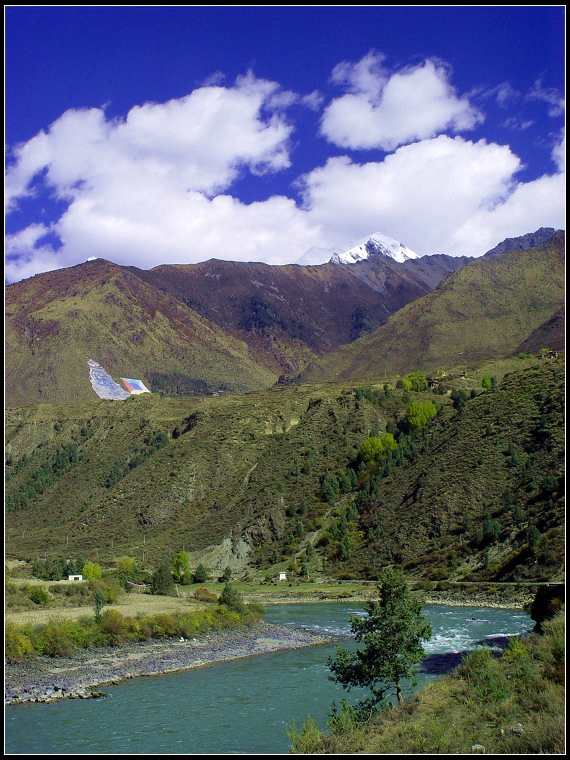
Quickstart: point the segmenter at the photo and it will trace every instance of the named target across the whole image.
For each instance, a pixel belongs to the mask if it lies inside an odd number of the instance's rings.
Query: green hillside
[[[373,578],[377,569],[388,564],[402,565],[409,574],[428,579],[527,581],[562,578],[564,558],[564,372],[562,360],[545,360],[536,366],[507,374],[497,388],[442,406],[437,416],[423,428],[410,435],[400,434],[397,450],[361,474],[360,481],[339,512],[349,516],[348,530],[360,537],[345,560],[336,562],[336,572],[351,577],[370,574]],[[350,508],[350,499],[358,509]]]
[[[558,231],[551,240],[541,248],[511,252],[479,259],[451,275],[432,292],[406,305],[372,333],[321,358],[301,375],[301,381],[356,379],[380,377],[385,373],[405,372],[418,367],[429,370],[444,366],[478,362],[513,355],[527,338],[559,311],[564,301],[564,234]]]
[[[7,358],[6,391],[8,403],[12,405],[56,400],[66,402],[85,401],[96,398],[89,381],[87,362],[90,358],[100,363],[116,378],[121,376],[142,378],[148,386],[170,387],[182,378],[185,383],[202,391],[221,390],[245,391],[270,386],[278,376],[256,363],[245,343],[229,335],[179,301],[147,284],[128,270],[100,260],[89,264],[39,276],[11,286],[7,289],[6,310],[6,354]]]
[[[400,563],[419,578],[534,579],[559,576],[562,515],[562,361],[530,359],[501,361],[476,371],[449,371],[445,387],[416,391],[396,387],[396,378],[370,388],[350,383],[276,387],[267,391],[241,395],[185,399],[143,396],[123,402],[99,402],[13,408],[7,414],[7,539],[9,556],[25,558],[47,555],[95,555],[107,559],[129,553],[154,563],[164,552],[185,547],[214,566],[256,570],[284,562],[307,563],[324,574],[373,577],[381,564]],[[375,480],[375,470],[357,461],[363,440],[389,429],[399,439],[385,477]],[[438,415],[414,435],[402,434],[412,401],[433,404]],[[449,390],[478,389],[479,395],[455,410]],[[492,542],[478,540],[486,518],[499,523]],[[481,393],[482,376],[505,377],[497,390]]]

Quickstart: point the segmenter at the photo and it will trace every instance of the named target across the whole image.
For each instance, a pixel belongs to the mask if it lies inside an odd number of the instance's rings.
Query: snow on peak
[[[347,264],[352,264],[367,259],[372,256],[381,255],[386,256],[399,263],[403,263],[407,260],[419,258],[416,253],[403,244],[387,236],[380,233],[373,233],[355,244],[349,248],[343,251],[333,253],[330,260],[332,263]]]

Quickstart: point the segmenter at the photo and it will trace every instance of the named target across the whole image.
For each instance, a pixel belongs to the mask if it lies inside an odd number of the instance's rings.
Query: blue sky
[[[6,137],[9,150],[7,188],[12,199],[7,218],[8,276],[12,279],[79,262],[92,255],[143,267],[214,257],[282,263],[324,260],[330,251],[376,230],[400,239],[419,253],[480,254],[504,237],[546,225],[563,225],[564,11],[562,7],[537,8],[10,8],[6,10]]]

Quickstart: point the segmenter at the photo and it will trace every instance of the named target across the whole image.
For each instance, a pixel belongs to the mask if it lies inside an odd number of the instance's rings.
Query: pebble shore
[[[81,650],[69,657],[38,657],[16,664],[7,664],[5,668],[5,704],[38,703],[50,703],[65,698],[96,698],[105,696],[100,686],[113,685],[130,678],[155,675],[207,666],[211,664],[278,651],[329,643],[331,639],[300,628],[260,623],[250,628],[212,633],[201,637],[183,641],[175,639],[132,643],[112,648],[96,648]]]

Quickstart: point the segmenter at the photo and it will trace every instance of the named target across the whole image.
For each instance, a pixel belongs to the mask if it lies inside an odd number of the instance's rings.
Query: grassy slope
[[[361,728],[353,728],[328,736],[319,733],[315,726],[305,734],[304,740],[294,746],[294,751],[306,753],[333,753],[404,754],[427,753],[471,754],[473,745],[481,745],[485,754],[565,753],[564,717],[565,696],[564,681],[564,617],[560,616],[545,625],[546,632],[543,636],[533,635],[526,641],[515,640],[500,660],[495,660],[489,653],[481,650],[470,655],[455,673],[438,680],[421,691],[413,700],[401,707],[386,711]]]
[[[6,421],[9,459],[7,496],[22,494],[39,468],[50,462],[63,445],[73,442],[79,451],[80,460],[58,475],[45,491],[17,511],[7,513],[8,551],[16,556],[34,556],[45,551],[94,551],[113,556],[128,550],[148,558],[161,553],[164,547],[199,549],[240,534],[253,543],[262,543],[283,534],[287,526],[285,509],[306,500],[309,512],[325,508],[317,496],[321,472],[340,465],[379,415],[375,409],[356,410],[354,397],[338,387],[307,387],[280,387],[267,392],[238,396],[177,400],[143,396],[123,402],[100,402],[78,405],[42,405],[11,410]],[[117,463],[124,467],[136,448],[149,452],[143,462],[108,489],[104,481]],[[143,441],[159,430],[167,436],[167,445],[151,451]]]
[[[244,342],[230,336],[182,303],[145,283],[129,271],[105,262],[94,262],[87,271],[63,270],[66,279],[59,273],[49,273],[11,286],[7,292],[7,364],[6,385],[8,403],[12,405],[42,401],[85,401],[96,398],[89,381],[87,359],[99,361],[117,380],[120,376],[140,377],[149,384],[148,373],[181,373],[215,386],[224,386],[240,391],[270,386],[277,376],[256,363]]]
[[[426,428],[420,447],[412,461],[398,467],[380,482],[380,496],[369,503],[361,515],[361,526],[366,532],[363,544],[346,563],[337,565],[337,570],[351,576],[365,568],[392,562],[403,563],[408,571],[434,580],[444,578],[472,580],[539,580],[559,577],[563,572],[564,470],[564,373],[562,360],[546,360],[533,367],[506,375],[497,391],[483,394],[467,402],[462,413],[456,413],[449,406]],[[479,544],[478,537],[485,514],[498,522],[499,540],[486,546]],[[534,525],[543,536],[535,554],[528,553],[528,529]]]
[[[376,377],[388,373],[408,371],[417,367],[431,369],[467,362],[471,363],[512,355],[524,340],[558,311],[564,301],[564,235],[558,234],[543,248],[480,259],[450,276],[435,290],[405,306],[374,332],[320,359],[318,364],[304,372],[301,379],[310,381]]]
[[[26,492],[35,474],[65,446],[74,441],[80,460],[55,476],[45,490],[6,515],[8,549],[10,556],[33,557],[44,552],[78,554],[97,551],[102,558],[129,553],[154,561],[164,550],[185,547],[213,566],[243,568],[254,560],[262,566],[277,565],[327,532],[335,512],[354,497],[348,494],[336,506],[323,502],[320,495],[320,476],[344,469],[370,431],[398,418],[410,400],[399,390],[379,404],[355,398],[353,383],[280,387],[244,396],[186,399],[134,398],[126,402],[104,402],[76,405],[43,405],[11,409],[7,415],[8,499]],[[540,492],[546,475],[560,476],[562,443],[562,362],[506,359],[471,373],[462,372],[451,384],[480,388],[482,374],[489,372],[500,377],[518,367],[499,390],[468,401],[461,416],[452,411],[448,397],[422,393],[446,407],[426,434],[425,448],[411,464],[397,468],[381,485],[381,499],[362,514],[364,539],[344,564],[334,557],[323,569],[354,577],[370,574],[379,563],[407,561],[411,574],[431,578],[528,579],[557,576],[562,502],[558,484],[548,499]],[[527,529],[532,522],[548,538],[548,561],[534,562],[526,552]],[[486,511],[501,524],[500,542],[487,549],[477,546],[476,536]],[[513,467],[506,452],[511,444],[532,454],[529,465]],[[516,525],[502,498],[508,490],[523,510]],[[157,450],[143,443],[158,432],[164,433],[166,444]],[[540,416],[545,419],[545,445],[535,445]],[[122,475],[109,489],[104,481],[118,464]],[[143,456],[140,465],[130,470],[126,464],[135,456]],[[383,535],[372,538],[373,529],[382,521]],[[538,480],[528,489],[528,475]],[[317,559],[329,551],[317,549]]]

